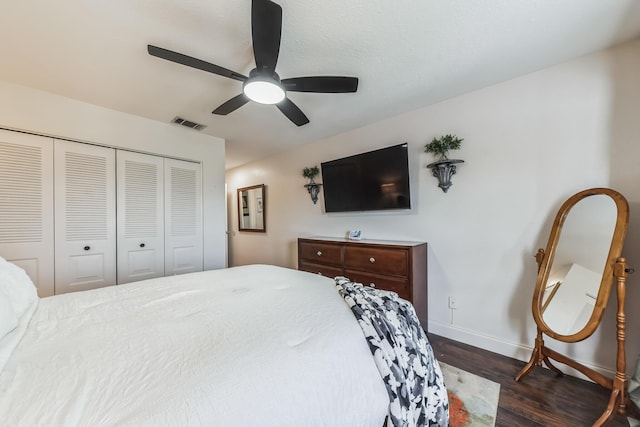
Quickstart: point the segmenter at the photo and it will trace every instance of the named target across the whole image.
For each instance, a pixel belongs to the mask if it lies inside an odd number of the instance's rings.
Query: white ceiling
[[[281,78],[311,75],[346,75],[360,77],[359,92],[350,94],[289,93],[289,97],[306,113],[311,123],[297,128],[276,107],[250,103],[227,116],[212,116],[211,110],[242,91],[240,82],[152,57],[145,50],[149,43],[208,61],[246,75],[254,66],[251,41],[250,0],[83,0],[45,1],[3,0],[0,22],[0,79],[163,122],[179,116],[207,125],[204,133],[226,138],[228,169],[299,145],[336,134],[530,72],[640,36],[640,1],[630,0],[276,0],[283,8],[282,40],[277,70]]]

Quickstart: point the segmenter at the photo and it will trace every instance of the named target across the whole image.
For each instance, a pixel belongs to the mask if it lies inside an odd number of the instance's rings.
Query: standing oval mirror
[[[618,403],[618,409],[623,411],[627,384],[624,349],[625,331],[624,298],[627,273],[632,272],[621,255],[627,228],[629,213],[628,202],[619,192],[606,188],[593,188],[577,193],[564,202],[556,215],[545,251],[541,248],[536,256],[539,267],[532,303],[533,316],[537,327],[537,336],[530,360],[515,378],[517,382],[543,362],[559,375],[563,373],[552,364],[551,359],[566,364],[601,385],[612,390],[608,407],[593,426],[599,426],[605,423],[613,412],[614,406]],[[617,353],[615,378],[610,379],[582,364],[547,347],[544,343],[543,334],[562,342],[573,343],[586,339],[594,333],[600,324],[615,280],[618,310],[617,315]]]
[[[238,217],[239,231],[266,232],[266,211],[265,188],[264,184],[241,188],[237,189],[238,211]]]
[[[582,340],[593,334],[600,322],[611,290],[613,265],[621,253],[628,213],[628,208],[623,197],[610,189],[592,189],[578,194],[567,200],[558,212],[542,263],[534,297],[534,316],[544,332],[548,335],[566,342],[574,342]]]

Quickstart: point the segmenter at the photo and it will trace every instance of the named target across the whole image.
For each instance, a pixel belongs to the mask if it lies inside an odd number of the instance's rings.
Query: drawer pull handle
[[[322,254],[322,252],[321,251],[317,251],[317,256],[321,256]]]
[[[374,257],[370,257],[369,260],[371,264],[372,262],[372,264],[376,262],[374,261],[376,261]]]
[[[84,246],[84,248],[82,248],[86,251],[89,251],[91,249],[90,246]]]
[[[371,288],[375,288],[376,287],[375,283],[371,282],[373,283],[370,283],[369,285]]]

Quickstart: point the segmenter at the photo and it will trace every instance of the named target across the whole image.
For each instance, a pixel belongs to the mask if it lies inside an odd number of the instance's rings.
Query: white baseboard
[[[429,321],[428,327],[430,333],[457,341],[502,355],[526,362],[530,359],[533,347],[516,343],[509,342],[493,337],[481,334],[477,332],[438,322]],[[609,378],[613,378],[615,374],[615,370],[595,365],[581,361],[578,362]],[[567,375],[573,376],[582,379],[591,380],[579,372],[565,365],[558,363],[553,364]],[[517,373],[518,372],[514,372],[514,377]]]

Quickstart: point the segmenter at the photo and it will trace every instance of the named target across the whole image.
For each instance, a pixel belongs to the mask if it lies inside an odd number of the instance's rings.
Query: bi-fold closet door
[[[115,149],[60,140],[56,140],[54,148],[55,216],[55,294],[92,289],[116,284],[116,186]]]
[[[117,150],[117,256],[118,284],[164,276],[164,262],[164,161],[162,157]]]
[[[118,284],[151,278],[199,271],[203,270],[201,213],[202,209],[201,165],[195,163],[149,155],[117,150],[117,222]]]
[[[61,140],[0,129],[0,256],[24,268],[36,285],[40,297],[125,283],[155,277],[203,270],[202,237],[202,193],[200,164],[99,146]]]
[[[173,159],[164,158],[164,167],[165,203],[164,207],[165,217],[165,276],[199,271],[203,271],[202,191],[201,164]]]
[[[56,192],[56,294],[126,283],[169,275],[203,270],[201,219],[201,172],[199,164],[151,155],[64,141],[55,141],[56,188],[63,190]]]
[[[53,172],[53,139],[0,129],[0,256],[14,263],[24,269],[37,287],[41,297],[54,295],[54,222],[53,201],[54,193]]]

